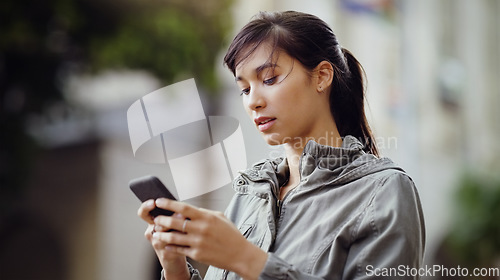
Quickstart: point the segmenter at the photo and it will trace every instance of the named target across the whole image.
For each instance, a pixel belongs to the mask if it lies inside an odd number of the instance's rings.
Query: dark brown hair
[[[366,118],[364,110],[365,89],[364,82],[365,72],[353,54],[340,46],[336,37],[332,30],[324,21],[313,15],[292,11],[285,12],[262,12],[256,15],[236,36],[232,42],[224,58],[224,62],[234,75],[237,65],[250,55],[264,42],[268,43],[273,47],[273,51],[283,51],[303,64],[306,69],[313,70],[321,61],[327,61],[332,65],[334,72],[330,96],[330,108],[341,138],[349,135],[354,136],[365,145],[364,150],[378,156],[378,151],[375,140]]]

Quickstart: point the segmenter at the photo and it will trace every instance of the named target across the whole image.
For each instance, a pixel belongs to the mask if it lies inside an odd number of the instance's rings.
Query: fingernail
[[[147,206],[150,207],[154,206],[154,200],[148,200],[147,202]]]

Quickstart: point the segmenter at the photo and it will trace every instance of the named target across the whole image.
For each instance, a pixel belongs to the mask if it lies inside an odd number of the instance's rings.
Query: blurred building
[[[312,13],[330,23],[343,46],[351,50],[365,68],[368,79],[368,115],[379,141],[381,152],[401,165],[413,178],[420,192],[427,228],[426,263],[435,263],[436,249],[448,232],[453,218],[452,194],[463,171],[491,174],[500,169],[500,151],[496,142],[500,135],[500,65],[500,2],[484,0],[419,0],[357,0],[271,1],[257,0],[253,1],[237,1],[233,7],[235,28],[239,29],[257,12],[263,10],[297,10]],[[6,249],[19,253],[12,258],[32,257],[31,251],[19,251],[19,248],[30,248],[38,252],[37,259],[59,264],[63,269],[53,267],[46,279],[121,279],[155,279],[158,268],[154,253],[143,236],[146,225],[136,215],[139,202],[128,189],[128,180],[147,174],[155,174],[167,183],[171,181],[165,166],[145,164],[133,159],[126,123],[126,109],[138,98],[162,86],[155,78],[144,72],[112,72],[95,77],[78,79],[73,92],[93,90],[99,100],[82,98],[74,100],[93,114],[79,117],[78,112],[68,112],[76,118],[57,122],[57,111],[51,125],[35,121],[32,128],[46,143],[48,150],[39,160],[24,210],[29,213],[36,213],[37,221],[21,220],[13,234],[6,237],[13,245]],[[234,116],[240,120],[245,138],[249,164],[259,159],[280,153],[279,149],[268,148],[244,113],[232,75],[221,67],[219,71],[224,90],[214,104],[206,100],[204,106],[216,114]],[[225,187],[213,193],[190,201],[196,205],[222,211],[231,197],[231,188]],[[43,242],[26,243],[26,239],[36,238],[35,233],[43,236]],[[28,260],[18,266],[35,263]],[[1,262],[7,262],[10,258],[2,257]]]

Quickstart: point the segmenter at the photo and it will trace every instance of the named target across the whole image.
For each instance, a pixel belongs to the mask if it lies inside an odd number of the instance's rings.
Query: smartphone
[[[130,181],[129,184],[130,188],[135,195],[143,202],[152,199],[162,198],[166,198],[176,200],[176,199],[165,186],[158,178],[154,176],[149,175],[143,177],[137,178]],[[156,208],[149,212],[154,217],[161,215],[170,216],[174,214],[172,211],[170,211],[156,207]]]

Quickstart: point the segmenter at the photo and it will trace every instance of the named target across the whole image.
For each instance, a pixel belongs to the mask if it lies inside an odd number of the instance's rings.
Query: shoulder
[[[423,226],[423,212],[418,191],[415,184],[409,175],[403,171],[395,169],[387,169],[373,174],[378,178],[377,186],[372,194],[370,206],[374,225],[378,225],[379,229],[383,228],[383,225],[388,226],[395,221],[401,226],[404,224],[413,224],[411,225],[420,224]]]
[[[409,204],[416,204],[420,205],[420,200],[417,188],[412,178],[400,168],[386,168],[388,169],[383,169],[368,175],[364,178],[368,180],[372,180],[371,203],[374,204],[379,204],[379,206],[388,207],[399,208],[407,206]]]
[[[418,193],[416,186],[413,180],[407,173],[400,169],[393,169],[392,168],[388,169],[382,170],[372,175],[379,183],[379,187],[378,192],[382,192],[399,193],[403,194],[406,193]]]
[[[367,159],[354,161],[359,165],[359,168],[355,168],[355,170],[362,174],[361,176],[368,180],[372,180],[376,182],[381,191],[392,189],[395,191],[401,188],[416,189],[414,181],[409,174],[405,172],[405,170],[396,164],[389,158],[385,157],[381,158],[371,158],[367,157]],[[351,164],[355,166],[357,164]]]

